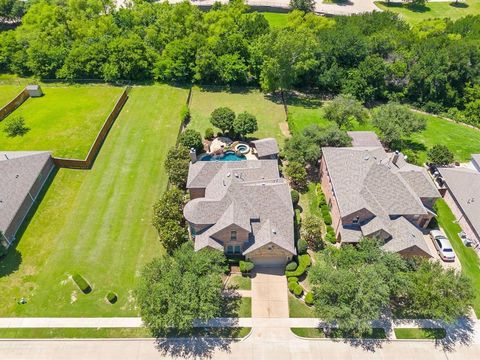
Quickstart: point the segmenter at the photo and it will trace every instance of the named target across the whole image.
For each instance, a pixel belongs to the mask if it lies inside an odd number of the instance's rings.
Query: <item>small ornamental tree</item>
[[[316,4],[315,0],[290,0],[290,8],[293,10],[299,10],[305,12],[313,12],[315,9],[315,4]]]
[[[233,123],[233,129],[236,134],[242,137],[247,136],[245,135],[251,134],[258,130],[257,120],[255,116],[247,112],[241,112],[236,118]]]
[[[158,231],[168,219],[179,223],[183,225],[184,221],[183,213],[184,199],[184,192],[179,189],[175,187],[171,187],[170,189],[166,190],[160,199],[155,203],[153,208],[154,212],[152,223]]]
[[[196,320],[206,321],[219,316],[223,304],[222,289],[222,275],[226,269],[226,260],[223,252],[211,250],[194,251],[192,243],[188,241],[178,249],[174,251],[172,255],[165,255],[152,261],[143,270],[136,293],[141,316],[144,323],[154,336],[166,335],[172,328],[183,334],[188,333],[193,327]]]
[[[189,149],[193,148],[195,149],[197,153],[199,153],[203,152],[203,144],[201,135],[198,131],[191,129],[186,129],[182,134],[181,132],[179,139],[179,143]]]
[[[188,175],[189,165],[190,162],[189,149],[182,145],[171,148],[168,153],[164,165],[169,178],[171,184],[183,189],[185,188]]]
[[[160,242],[167,252],[167,253],[172,254],[181,244],[185,243],[188,239],[188,234],[187,229],[178,222],[173,220],[166,220],[158,230],[159,238]]]
[[[316,250],[323,248],[322,235],[322,224],[319,218],[312,216],[307,216],[302,223],[301,238],[305,240],[308,244],[311,249]]]
[[[212,125],[218,128],[224,133],[232,131],[234,125],[235,115],[234,111],[227,107],[221,107],[216,109],[212,112],[210,117],[210,121]]]
[[[286,172],[287,176],[291,179],[291,183],[294,188],[298,190],[299,189],[304,189],[307,185],[307,173],[305,167],[302,163],[296,162],[291,162],[287,164]]]
[[[6,119],[6,124],[4,130],[8,137],[12,137],[21,136],[25,135],[30,129],[26,127],[24,118],[20,116],[16,116],[18,117],[12,117],[11,119],[7,120]]]
[[[443,166],[451,164],[454,160],[454,156],[452,152],[445,145],[441,145],[437,144],[432,147],[427,153],[429,161],[433,164]]]
[[[324,107],[325,116],[328,120],[336,122],[339,128],[344,127],[349,129],[353,126],[353,122],[355,121],[361,124],[365,123],[365,122],[368,117],[368,112],[359,101],[356,100],[353,96],[349,95],[339,95]]]

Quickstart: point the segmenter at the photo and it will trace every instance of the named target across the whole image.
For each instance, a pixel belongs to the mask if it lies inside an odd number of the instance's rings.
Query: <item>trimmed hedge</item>
[[[72,278],[73,280],[79,288],[84,294],[89,294],[92,290],[91,286],[83,276],[77,273],[72,276]]]
[[[291,190],[291,197],[294,208],[295,207],[297,206],[300,198],[300,196],[298,192],[299,191],[294,190]]]
[[[294,290],[298,282],[290,281],[288,283],[288,290],[292,293],[294,293]]]
[[[313,304],[313,294],[312,292],[308,292],[305,296],[304,300],[305,302],[308,306],[312,306]]]
[[[321,208],[321,211],[324,222],[326,225],[330,225],[332,224],[332,220],[330,212],[330,210],[327,205],[323,205]]]
[[[291,261],[293,262],[289,262],[286,266],[286,271],[292,271],[296,270],[298,265],[297,264],[295,261]]]
[[[325,196],[321,188],[320,183],[317,187],[317,192],[319,207],[322,207],[327,205]]]
[[[336,237],[335,232],[332,226],[331,227],[330,225],[326,227],[327,232],[326,235],[325,240],[333,244],[337,243],[336,242]]]
[[[295,284],[294,290],[293,292],[295,296],[300,297],[302,295],[303,291],[303,289],[301,285],[297,283],[293,283]]]
[[[287,280],[287,282],[298,282],[298,277],[288,277]]]
[[[305,273],[307,269],[311,264],[311,260],[309,255],[307,254],[303,254],[305,255],[299,255],[298,258],[299,265],[295,271],[286,271],[285,273],[287,277],[300,277]]]
[[[297,250],[299,255],[307,254],[306,253],[308,248],[308,244],[307,243],[304,239],[300,238],[297,243]]]
[[[106,298],[110,304],[113,304],[117,302],[118,298],[117,294],[111,291],[107,293]]]
[[[240,271],[243,273],[248,273],[253,270],[255,266],[252,262],[248,261],[240,261],[239,264]]]

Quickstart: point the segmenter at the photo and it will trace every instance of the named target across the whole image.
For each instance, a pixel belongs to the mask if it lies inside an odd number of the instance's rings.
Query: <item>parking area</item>
[[[444,268],[453,268],[459,271],[461,270],[461,265],[457,255],[456,257],[455,255],[455,260],[452,262],[446,262],[441,259],[434,244],[432,239],[429,234],[425,234],[427,235],[424,235],[425,240],[434,259],[437,260],[442,264]]]

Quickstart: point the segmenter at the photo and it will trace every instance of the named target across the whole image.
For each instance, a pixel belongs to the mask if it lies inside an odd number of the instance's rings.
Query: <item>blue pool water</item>
[[[238,161],[245,160],[245,158],[242,154],[242,156],[238,156],[234,153],[236,152],[229,151],[222,155],[217,156],[207,155],[198,160],[203,161]]]

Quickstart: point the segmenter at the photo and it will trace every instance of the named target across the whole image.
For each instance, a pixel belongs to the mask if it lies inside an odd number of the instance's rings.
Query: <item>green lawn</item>
[[[124,88],[100,85],[90,86],[54,86],[48,87],[43,85],[44,96],[40,98],[30,98],[4,120],[0,124],[0,149],[5,150],[52,150],[54,155],[60,157],[85,158],[92,143],[106,118],[112,109],[122,92]],[[25,119],[26,125],[30,129],[24,136],[8,137],[4,130],[5,124],[10,118],[20,116]]]
[[[209,120],[210,115],[215,108],[222,107],[229,107],[238,114],[244,111],[250,112],[257,117],[259,130],[253,134],[253,137],[261,138],[266,137],[275,137],[282,145],[284,138],[280,128],[280,124],[285,122],[286,118],[283,106],[279,99],[272,99],[257,90],[250,90],[243,88],[238,90],[234,89],[230,91],[215,91],[213,88],[205,89],[194,88],[191,104],[191,120],[189,127],[200,131],[203,137],[206,128],[212,127]]]
[[[264,15],[264,16],[268,22],[271,28],[281,28],[286,26],[288,18],[288,13],[268,12],[259,12]]]
[[[318,196],[316,190],[318,183],[309,182],[307,192],[301,194],[299,204],[302,210],[302,218],[304,218],[308,215],[317,216],[315,217],[322,218],[321,211],[319,205],[319,201]]]
[[[238,315],[236,315],[240,318],[248,318],[252,316],[252,301],[251,297],[242,297],[239,308],[238,309]]]
[[[455,222],[457,220],[444,200],[440,199],[436,203],[437,218],[438,224],[442,227],[452,244],[456,255],[461,263],[462,271],[472,281],[475,294],[475,299],[473,307],[478,318],[480,315],[480,260],[475,251],[471,248],[465,246],[457,234],[461,231],[461,227]]]
[[[23,90],[24,87],[16,85],[0,85],[0,109],[4,106]]]
[[[289,293],[288,295],[289,311],[289,316],[292,318],[315,318],[314,308],[312,307],[307,306],[304,302],[298,299],[293,295]]]
[[[471,154],[480,152],[480,130],[474,129],[430,115],[418,115],[426,117],[427,125],[425,130],[414,134],[404,140],[404,147],[414,149],[418,154],[419,160],[424,163],[427,159],[427,150],[435,144],[442,144],[447,146],[454,154],[456,161],[465,162],[469,161]],[[316,100],[301,101],[297,99],[289,99],[288,111],[289,115],[289,127],[293,133],[301,132],[307,125],[316,124],[320,126],[327,126],[332,123],[323,117],[322,103]],[[377,131],[369,121],[368,123],[362,125],[356,124],[352,130],[363,130]]]
[[[319,328],[291,328],[291,331],[296,335],[301,337],[310,338],[325,338],[326,335],[323,329]],[[371,333],[362,335],[360,338],[367,339],[386,339],[386,334],[384,328],[373,328]],[[331,329],[329,336],[331,338],[358,338],[347,333],[341,331],[337,329]]]
[[[441,339],[445,338],[446,334],[445,329],[441,328],[430,329],[426,328],[395,328],[394,331],[397,339]]]
[[[151,334],[148,329],[144,328],[10,328],[8,329],[0,329],[0,339],[41,339],[64,338],[152,338]],[[193,337],[197,336],[238,338],[242,338],[250,334],[251,328],[245,327],[236,327],[232,328],[194,328],[190,334],[184,335],[180,335],[173,331],[166,337]]]
[[[63,169],[59,170],[19,242],[0,263],[0,316],[133,316],[138,314],[135,304],[133,291],[140,271],[144,264],[163,252],[151,223],[152,205],[166,187],[167,180],[162,163],[169,148],[174,145],[180,121],[180,114],[187,95],[187,90],[166,86],[133,87],[128,101],[109,134],[92,169],[84,171]],[[93,291],[85,296],[69,277],[77,272],[92,284]],[[118,302],[111,306],[104,298],[109,290],[118,293]],[[27,298],[27,304],[20,305],[16,302],[22,297]]]
[[[461,2],[456,6],[455,1],[449,2],[428,2],[425,7],[412,7],[399,2],[391,3],[389,6],[386,1],[382,1],[374,2],[377,6],[384,10],[388,10],[399,14],[408,22],[412,24],[420,23],[420,21],[435,18],[450,18],[452,21],[468,15],[476,15],[480,14],[480,2],[476,0],[468,0]]]
[[[251,290],[251,278],[247,276],[244,276],[237,274],[231,276],[228,283],[228,287],[231,287],[240,290]]]

